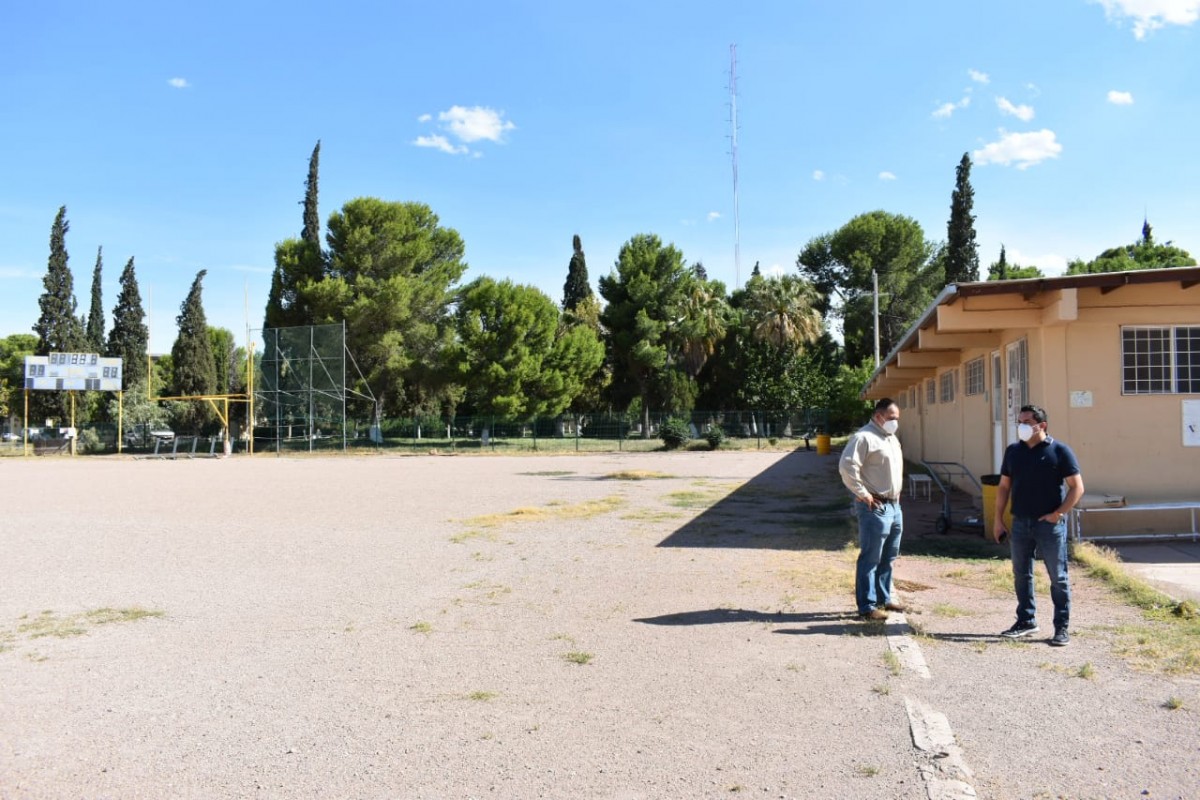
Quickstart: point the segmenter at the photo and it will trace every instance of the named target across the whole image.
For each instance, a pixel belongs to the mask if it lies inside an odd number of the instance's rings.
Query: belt
[[[879,494],[871,493],[871,495],[876,502],[883,503],[897,503],[899,498],[890,498]]]

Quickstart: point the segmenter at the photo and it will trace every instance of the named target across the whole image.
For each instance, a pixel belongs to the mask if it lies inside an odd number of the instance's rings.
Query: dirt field
[[[1113,653],[1114,627],[1138,616],[1077,575],[1072,647],[1002,642],[994,635],[1011,623],[1013,596],[994,575],[1004,562],[946,560],[933,554],[931,503],[910,503],[899,576],[919,635],[908,640],[902,625],[866,626],[852,619],[852,558],[834,459],[803,451],[507,457],[244,458],[167,462],[89,459],[0,459],[0,798],[695,798],[911,798],[972,796],[1004,798],[1195,797],[1200,783],[1200,683],[1135,671]],[[914,745],[914,707],[945,716],[966,778],[954,795],[936,777],[949,752]],[[895,654],[911,643],[920,650],[929,678]],[[626,480],[628,471],[660,473],[654,480]]]

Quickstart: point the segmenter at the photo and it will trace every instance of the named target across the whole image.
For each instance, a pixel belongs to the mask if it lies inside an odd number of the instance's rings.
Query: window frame
[[[1122,325],[1119,330],[1121,358],[1120,362],[1121,394],[1125,396],[1200,394],[1200,325]],[[1130,338],[1140,333],[1146,334],[1144,338]],[[1181,349],[1180,345],[1185,342],[1191,346]]]
[[[965,376],[964,383],[964,396],[972,396],[984,394],[986,373],[984,355],[966,362],[963,367]]]

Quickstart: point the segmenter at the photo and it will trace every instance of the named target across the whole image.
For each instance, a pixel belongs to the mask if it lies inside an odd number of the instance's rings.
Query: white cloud
[[[25,279],[42,277],[33,271],[19,267],[10,267],[0,266],[0,279]]]
[[[454,155],[467,153],[470,150],[464,145],[454,146],[443,135],[435,135],[429,136],[420,136],[411,143],[416,146],[436,149],[446,153]]]
[[[1132,94],[1124,91],[1110,90],[1107,94],[1107,99],[1109,103],[1116,105],[1131,105],[1134,101]]]
[[[1189,26],[1200,17],[1200,0],[1093,0],[1104,7],[1106,16],[1111,20],[1122,21],[1127,18],[1133,20],[1133,31],[1136,39],[1142,40],[1151,32],[1169,25]]]
[[[768,277],[782,277],[788,272],[783,266],[777,263],[774,263],[768,267],[767,272]]]
[[[712,211],[707,214],[707,221],[712,222],[722,217],[720,213],[716,211]]]
[[[825,177],[825,174],[823,170],[817,169],[812,174],[812,179],[815,181],[823,181]]]
[[[931,115],[936,118],[949,118],[956,110],[965,108],[969,106],[971,98],[968,94],[956,103],[950,102],[939,106]]]
[[[990,79],[988,74],[974,69],[968,69],[968,74],[972,81],[982,84],[989,84]]]
[[[247,265],[236,264],[228,267],[231,271],[271,275],[274,271],[274,267]]]
[[[482,152],[470,149],[466,144],[484,140],[502,144],[504,134],[516,127],[514,123],[503,119],[504,112],[479,106],[469,108],[456,105],[437,114],[438,126],[447,135],[437,134],[419,137],[411,143],[417,146],[433,148],[449,154],[458,155],[468,154],[474,158],[482,158]],[[418,116],[418,123],[428,123],[434,119],[433,115],[426,113]]]
[[[1035,114],[1034,110],[1031,106],[1025,105],[1015,105],[1006,98],[997,96],[996,101],[998,107],[1003,114],[1014,116],[1022,121],[1027,122],[1031,120]]]
[[[1058,157],[1063,147],[1057,142],[1055,133],[1048,129],[1022,133],[1008,133],[1002,129],[999,132],[1001,137],[998,141],[986,144],[982,149],[974,151],[973,160],[978,165],[993,163],[1007,166],[1015,163],[1018,169],[1024,170],[1047,159]]]
[[[885,181],[893,181],[897,179],[896,175],[889,171],[881,171],[878,176],[879,179]]]
[[[515,124],[503,119],[503,112],[479,106],[468,108],[460,106],[453,106],[447,111],[438,113],[439,122],[444,123],[442,127],[462,142],[473,142],[481,140],[500,142],[504,133],[515,128]]]
[[[168,85],[177,89],[181,89],[190,88],[190,84],[185,78],[179,77],[173,77],[167,81]]]
[[[1068,259],[1058,254],[1050,253],[1039,255],[1028,255],[1017,249],[1011,248],[1006,250],[1006,259],[1009,264],[1016,264],[1024,267],[1035,266],[1039,268],[1043,274],[1049,277],[1065,274],[1068,263]]]

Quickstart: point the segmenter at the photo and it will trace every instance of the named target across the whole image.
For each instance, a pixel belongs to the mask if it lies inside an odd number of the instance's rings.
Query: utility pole
[[[879,297],[878,274],[876,270],[873,270],[873,289],[874,311],[874,362],[877,370],[880,363],[880,341],[879,318]]]
[[[734,208],[734,241],[735,289],[741,287],[740,274],[740,220],[738,195],[737,122],[737,90],[736,67],[736,44],[730,44],[731,57],[730,76],[731,118],[731,150]]]

